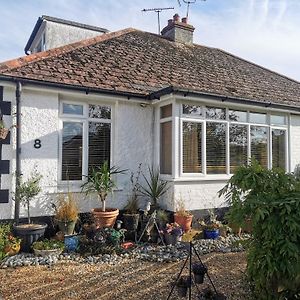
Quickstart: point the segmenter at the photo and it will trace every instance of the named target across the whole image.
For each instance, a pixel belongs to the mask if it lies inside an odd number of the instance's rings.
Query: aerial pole
[[[192,4],[196,3],[196,0],[182,0],[184,3],[187,4],[187,8],[186,17],[188,20],[189,12],[190,4]],[[178,0],[177,1],[179,5],[180,6],[181,6],[181,2],[180,2],[181,0]],[[203,1],[207,1],[205,0],[200,0]]]
[[[173,7],[169,7],[167,8],[157,8],[143,9],[142,12],[148,12],[153,11],[157,13],[158,23],[158,34],[160,34],[160,13],[165,10],[170,10],[175,8]]]

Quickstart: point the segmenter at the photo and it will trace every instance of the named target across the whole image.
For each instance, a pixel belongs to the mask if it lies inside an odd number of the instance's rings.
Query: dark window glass
[[[63,122],[63,126],[62,149],[62,180],[82,180],[82,139],[83,125],[82,123],[68,122]]]
[[[173,116],[172,115],[172,104],[170,104],[165,106],[164,106],[160,108],[160,117],[161,119],[169,117]]]
[[[111,107],[108,106],[92,105],[90,103],[89,108],[89,118],[95,118],[110,119],[111,117]]]
[[[243,111],[231,110],[229,110],[229,119],[230,121],[243,122],[247,122],[247,112]]]
[[[267,144],[268,142],[267,133],[267,129],[266,127],[258,126],[251,126],[250,134],[251,136],[251,157],[257,160],[262,166],[267,168],[268,166],[268,148]]]
[[[183,173],[202,173],[202,140],[201,142],[202,136],[202,123],[183,122]]]
[[[222,119],[222,120],[226,118],[226,112],[225,108],[206,107],[206,118],[213,119]]]
[[[111,129],[111,124],[101,123],[89,122],[89,130],[88,153],[88,165],[89,171],[93,167],[99,167],[106,161],[110,162],[110,151]]]
[[[171,121],[169,122],[165,122],[160,124],[161,128],[160,133],[161,134],[160,139],[160,172],[163,174],[172,174],[172,123]]]
[[[217,123],[207,122],[206,127],[206,152],[207,170],[207,174],[226,174],[226,125],[222,123]]]
[[[182,106],[183,110],[183,114],[185,114],[195,116],[202,116],[202,108],[201,106],[191,105],[183,104]]]
[[[234,173],[239,166],[246,165],[247,163],[247,126],[245,125],[235,125],[231,124],[229,128],[230,151],[230,173]]]
[[[285,157],[286,152],[285,154],[286,130],[272,129],[272,167],[275,168],[281,168],[285,170],[286,166]]]
[[[83,115],[83,106],[81,105],[77,105],[73,104],[63,103],[63,114],[81,115]]]

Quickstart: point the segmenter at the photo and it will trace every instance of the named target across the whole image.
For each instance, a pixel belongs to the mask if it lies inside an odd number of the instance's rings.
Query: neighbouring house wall
[[[290,144],[291,150],[290,148],[291,160],[291,170],[289,171],[293,172],[297,164],[300,164],[300,116],[298,115],[291,115],[291,119],[290,136],[291,140]]]

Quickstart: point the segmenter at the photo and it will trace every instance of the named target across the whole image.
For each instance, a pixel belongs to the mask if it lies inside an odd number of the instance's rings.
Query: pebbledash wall
[[[90,196],[86,197],[80,193],[80,184],[74,185],[58,182],[59,168],[59,105],[62,100],[108,104],[112,105],[112,158],[113,164],[131,171],[136,171],[140,162],[143,164],[143,171],[146,172],[147,166],[159,162],[158,114],[160,105],[175,100],[171,94],[154,105],[145,105],[141,100],[119,97],[96,95],[45,88],[41,89],[33,86],[24,85],[22,89],[21,104],[21,169],[24,179],[35,169],[43,175],[41,183],[43,192],[32,202],[31,209],[32,216],[49,215],[54,214],[50,204],[57,199],[57,194],[61,192],[73,191],[78,199],[81,212],[88,212],[91,208],[99,206],[96,196]],[[170,188],[163,200],[162,207],[172,211],[176,210],[176,201],[183,199],[188,210],[198,210],[225,206],[224,199],[218,198],[217,193],[225,184],[228,178],[213,179],[181,178],[176,175],[175,179],[166,177],[170,182]],[[15,128],[12,128],[9,141],[2,142],[0,162],[9,161],[9,170],[3,171],[1,175],[1,191],[9,190],[9,197],[0,199],[0,219],[12,219],[14,213],[13,192],[15,188],[15,179],[14,175],[16,162],[15,137]],[[288,153],[289,158],[288,171],[293,171],[295,167],[300,161],[300,115],[289,114],[288,138],[289,142]],[[117,180],[117,187],[112,196],[109,197],[108,206],[123,208],[130,192],[130,171],[125,175],[119,176]],[[3,116],[6,127],[15,123],[15,85],[4,82],[0,83],[3,88],[3,97],[2,101],[11,102],[11,109],[12,117],[8,114]],[[38,138],[41,142],[41,148],[35,149],[34,142]],[[21,207],[21,217],[25,217],[25,211]],[[1,198],[7,192],[0,192]],[[179,154],[173,152],[174,157]]]

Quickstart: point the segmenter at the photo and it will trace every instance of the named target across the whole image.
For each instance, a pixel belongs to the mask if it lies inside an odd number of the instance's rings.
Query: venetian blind
[[[239,166],[246,165],[247,163],[247,126],[245,125],[231,124],[229,128],[229,132],[230,152],[230,173],[234,173]]]
[[[207,122],[206,125],[206,162],[207,174],[226,174],[226,125],[223,123],[211,122]]]
[[[164,122],[160,124],[161,131],[160,132],[161,136],[160,137],[161,142],[160,145],[160,172],[163,174],[172,174],[172,123],[173,122],[169,121],[168,122]]]
[[[62,180],[82,180],[82,142],[83,124],[78,122],[63,122],[62,143]]]
[[[201,141],[202,135],[202,123],[183,122],[183,173],[202,173],[202,145]]]
[[[285,148],[286,131],[284,130],[276,129],[272,129],[272,166],[273,168],[278,167],[284,169],[286,164],[285,159]]]
[[[251,138],[251,157],[257,160],[262,166],[267,168],[268,166],[268,145],[267,147],[268,142],[267,133],[267,127],[259,126],[251,126],[250,134]]]

